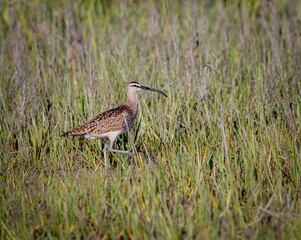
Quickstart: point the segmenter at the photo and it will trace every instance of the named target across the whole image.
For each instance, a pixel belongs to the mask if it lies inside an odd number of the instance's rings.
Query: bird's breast
[[[126,117],[126,125],[127,125],[129,130],[131,129],[134,124],[138,111],[137,110],[131,114],[130,113],[128,117]],[[126,129],[125,129],[126,131],[128,130]]]

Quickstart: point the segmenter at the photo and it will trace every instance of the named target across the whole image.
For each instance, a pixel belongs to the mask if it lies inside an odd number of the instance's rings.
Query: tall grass
[[[301,236],[300,151],[301,17],[301,2],[292,0],[266,1],[121,1],[13,1],[3,0],[0,4],[0,195],[0,239],[56,238],[65,239],[129,238],[134,239],[155,238],[176,239],[180,238],[195,239],[297,239]],[[137,161],[123,155],[110,153],[110,172],[105,172],[102,151],[103,141],[86,142],[79,139],[63,139],[58,137],[64,132],[82,124],[99,113],[126,101],[125,86],[128,81],[137,81],[145,85],[163,90],[168,98],[149,93],[140,93],[140,112],[131,133],[138,156]],[[123,136],[114,144],[121,149],[130,149],[131,145],[127,136]]]

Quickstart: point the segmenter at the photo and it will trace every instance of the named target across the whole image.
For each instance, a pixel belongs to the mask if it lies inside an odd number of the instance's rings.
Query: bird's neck
[[[137,111],[138,107],[138,102],[137,93],[133,91],[129,91],[128,93],[127,91],[127,104],[135,111]]]

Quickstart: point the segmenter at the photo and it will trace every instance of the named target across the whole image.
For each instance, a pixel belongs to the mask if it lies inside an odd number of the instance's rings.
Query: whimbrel
[[[159,90],[147,87],[141,85],[137,82],[129,82],[126,88],[127,96],[127,103],[121,105],[116,108],[108,110],[98,115],[85,124],[63,134],[62,137],[73,136],[81,136],[87,139],[92,140],[101,138],[106,140],[105,145],[103,151],[104,155],[105,167],[107,170],[107,158],[106,153],[108,145],[110,141],[109,150],[112,152],[128,154],[128,155],[133,156],[133,154],[129,151],[123,151],[112,148],[114,142],[117,137],[118,136],[130,130],[134,123],[138,110],[138,103],[137,92],[142,90],[154,91],[163,94],[166,98],[167,96],[166,94]]]

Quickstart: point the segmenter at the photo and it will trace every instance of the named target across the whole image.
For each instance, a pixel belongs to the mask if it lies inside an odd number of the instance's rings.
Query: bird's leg
[[[107,158],[106,154],[107,150],[108,140],[106,140],[105,145],[103,149],[104,158],[105,164],[105,169],[107,169]]]
[[[117,150],[112,148],[114,142],[111,142],[110,147],[109,145],[109,150],[112,152],[118,153],[122,153],[130,155],[132,157],[134,157],[134,154],[132,152],[128,151]]]

